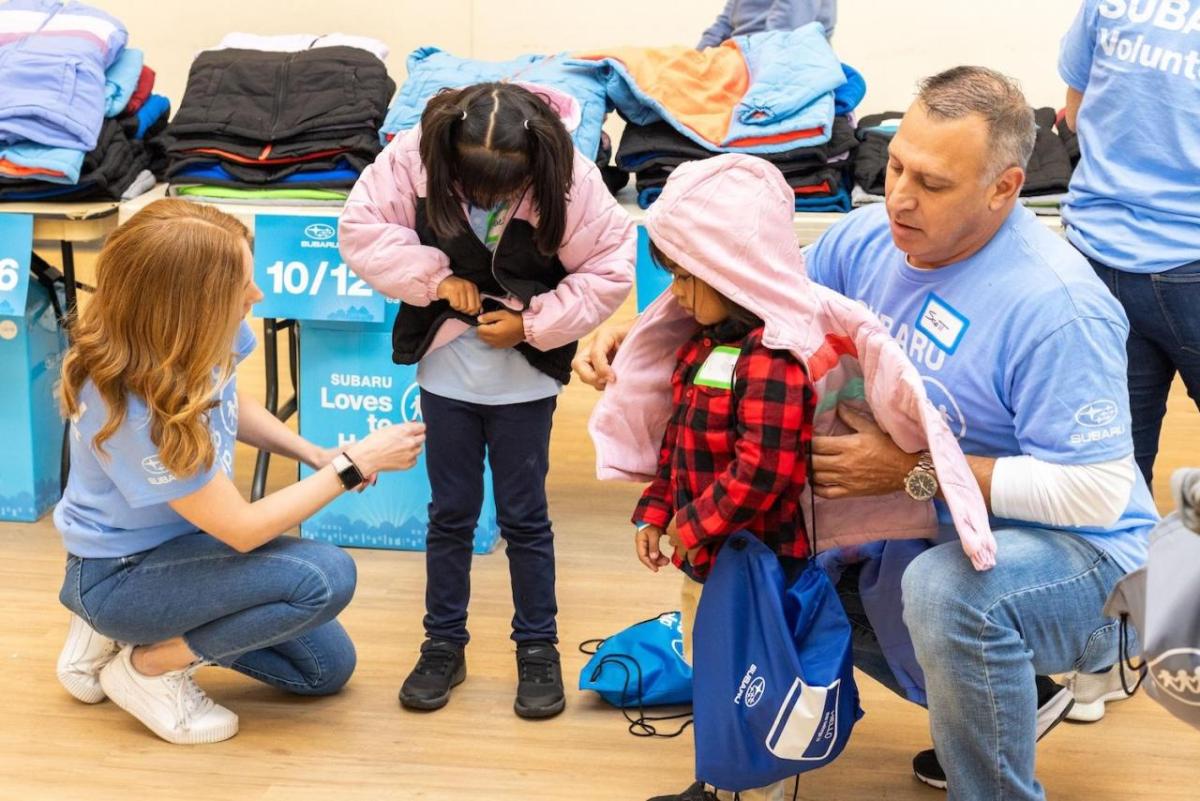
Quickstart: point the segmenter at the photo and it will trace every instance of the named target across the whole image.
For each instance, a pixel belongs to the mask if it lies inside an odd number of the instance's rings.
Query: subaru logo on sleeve
[[[1106,426],[1118,417],[1119,408],[1116,402],[1109,400],[1098,400],[1085,405],[1078,410],[1075,415],[1076,422],[1085,427],[1094,428]]]
[[[747,708],[752,708],[757,705],[762,698],[765,692],[765,680],[762,676],[758,676],[750,685],[747,689],[745,695],[745,703]]]
[[[157,456],[148,456],[142,460],[142,467],[148,474],[158,476],[167,474],[169,471]]]
[[[305,235],[312,240],[323,241],[333,238],[337,232],[332,225],[320,223],[315,223],[307,226],[304,230]]]

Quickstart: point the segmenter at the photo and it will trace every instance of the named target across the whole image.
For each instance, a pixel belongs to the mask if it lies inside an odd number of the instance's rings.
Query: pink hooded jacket
[[[794,194],[775,166],[747,155],[728,154],[678,167],[644,221],[653,242],[669,257],[724,296],[764,319],[764,345],[791,351],[805,366],[817,392],[814,436],[849,433],[836,414],[840,402],[870,416],[907,452],[930,449],[945,499],[965,551],[978,571],[994,567],[996,547],[982,495],[956,440],[938,411],[926,398],[921,376],[869,309],[806,279],[803,258],[793,232]],[[599,478],[650,481],[655,472],[658,450],[671,410],[671,377],[677,350],[699,325],[666,291],[646,310],[621,347],[612,366],[619,379],[608,386],[588,426],[596,447]],[[815,531],[822,549],[884,539],[931,537],[936,533],[937,517],[933,502],[918,503],[902,492],[884,496],[830,500],[815,498]]]
[[[572,186],[569,192],[564,238],[557,255],[568,274],[554,290],[535,296],[523,314],[526,342],[545,352],[575,341],[599,325],[621,305],[632,287],[636,245],[635,225],[604,185],[597,167],[576,151]],[[347,200],[339,225],[340,250],[352,271],[380,293],[414,306],[426,306],[437,300],[437,286],[452,274],[446,254],[434,247],[422,245],[414,228],[416,199],[427,196],[426,174],[419,155],[420,128],[398,136],[362,174]],[[528,87],[548,99],[568,127],[578,123],[579,107],[575,98],[544,86]],[[528,194],[508,217],[524,219],[537,227],[538,214]],[[457,335],[468,328],[466,324],[453,321],[442,326]],[[437,345],[449,340],[441,331]]]

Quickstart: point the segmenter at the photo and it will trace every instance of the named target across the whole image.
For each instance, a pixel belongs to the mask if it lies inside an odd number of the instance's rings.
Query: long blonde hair
[[[98,258],[96,293],[72,328],[72,344],[63,363],[60,390],[63,413],[73,419],[80,411],[79,395],[89,379],[107,406],[109,416],[92,441],[98,452],[125,420],[130,393],[144,400],[149,412],[150,435],[164,467],[181,477],[210,469],[215,456],[207,419],[215,405],[214,388],[232,375],[234,343],[244,295],[244,243],[248,241],[248,230],[236,219],[211,207],[165,198],[148,205],[110,235]]]

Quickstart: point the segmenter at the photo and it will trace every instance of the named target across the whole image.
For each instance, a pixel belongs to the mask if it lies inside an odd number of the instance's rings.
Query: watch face
[[[938,487],[937,481],[931,473],[923,471],[915,471],[906,478],[906,491],[914,500],[923,501],[931,500],[936,495]]]

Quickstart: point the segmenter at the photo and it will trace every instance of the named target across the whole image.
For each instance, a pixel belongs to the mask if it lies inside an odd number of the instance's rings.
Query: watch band
[[[347,454],[343,452],[334,457],[331,462],[345,490],[353,490],[358,488],[366,479],[359,468]]]

